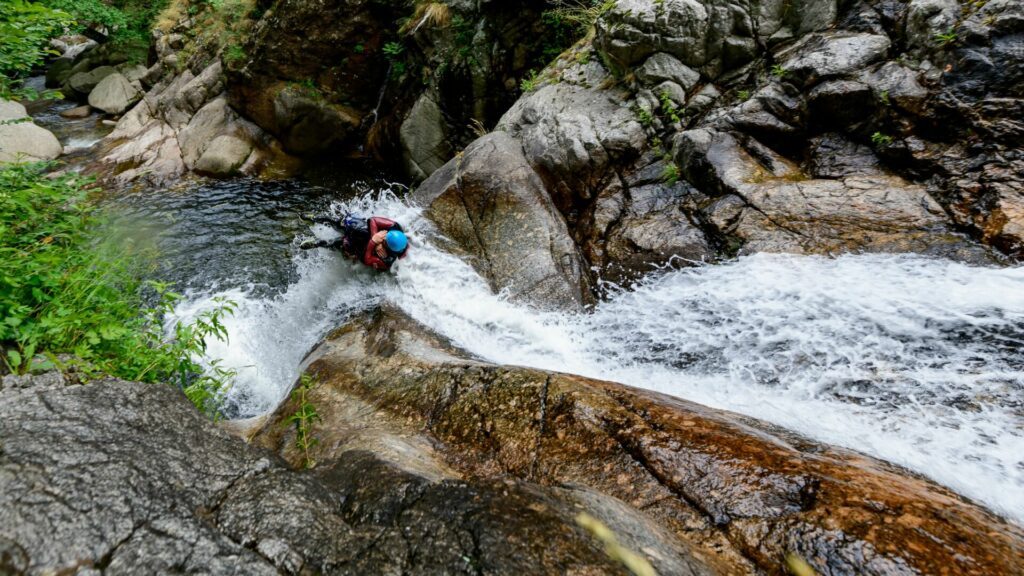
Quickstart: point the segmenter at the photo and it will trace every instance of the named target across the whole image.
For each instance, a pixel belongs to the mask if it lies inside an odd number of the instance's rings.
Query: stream
[[[491,293],[486,282],[465,262],[439,248],[436,234],[419,209],[402,201],[403,190],[368,168],[345,164],[328,180],[199,182],[182,190],[146,190],[113,197],[106,201],[122,231],[160,250],[159,276],[187,295],[177,310],[177,319],[188,320],[226,296],[238,304],[237,314],[227,319],[230,341],[211,343],[210,357],[239,372],[227,400],[227,413],[240,418],[272,410],[291,388],[303,357],[322,337],[352,314],[386,301],[483,360],[580,374],[654,390],[769,421],[825,442],[852,448],[917,471],[1019,522],[1024,521],[1024,267],[979,267],[910,255],[849,255],[836,258],[759,254],[724,264],[654,274],[629,290],[618,290],[588,313],[543,313]],[[307,234],[332,235],[324,226],[306,227],[298,215],[310,211],[388,215],[404,223],[414,246],[392,275],[378,275],[327,250],[299,251],[298,244]],[[55,129],[65,146],[87,145],[98,127],[94,117],[84,130]]]

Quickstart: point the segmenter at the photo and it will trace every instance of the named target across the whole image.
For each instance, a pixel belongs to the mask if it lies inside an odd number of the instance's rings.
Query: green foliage
[[[671,186],[675,185],[679,180],[681,175],[679,167],[674,162],[668,162],[662,172],[662,180],[666,185]]]
[[[537,70],[530,70],[520,83],[520,88],[523,93],[531,92],[536,89],[540,79],[536,71]]]
[[[883,90],[880,94],[879,98],[883,105],[888,106],[890,105],[890,98],[888,90]]]
[[[311,435],[313,425],[322,420],[308,396],[312,389],[317,383],[317,378],[302,373],[299,384],[291,394],[291,398],[297,405],[295,412],[284,422],[294,424],[296,431],[295,447],[301,451],[303,456],[303,466],[308,469],[315,466],[315,461],[310,455],[310,449],[318,444],[319,440]]]
[[[223,56],[224,61],[231,66],[237,66],[246,61],[248,56],[245,50],[240,44],[232,43],[225,48]]]
[[[404,53],[405,47],[401,43],[397,42],[388,42],[383,46],[382,50],[386,57],[393,60]]]
[[[405,62],[400,60],[405,51],[405,46],[398,42],[388,42],[382,47],[382,51],[390,63],[390,77],[396,79],[401,77],[406,73],[407,66]]]
[[[106,30],[112,44],[116,47],[125,51],[134,62],[144,61],[151,37],[150,32],[154,22],[162,10],[167,6],[168,0],[39,0],[46,6],[64,11],[72,15],[77,24],[70,30],[79,31],[88,27]]]
[[[933,36],[941,48],[944,48],[953,44],[958,40],[958,35],[952,27],[949,30],[943,33],[938,33]]]
[[[679,109],[671,98],[670,94],[666,91],[662,91],[659,95],[659,100],[661,104],[661,113],[668,118],[672,123],[677,124],[683,120]]]
[[[780,64],[776,64],[772,66],[770,71],[771,75],[779,79],[784,78],[788,71]]]
[[[877,131],[872,134],[871,139],[872,143],[879,147],[886,147],[891,145],[894,140],[892,136],[887,135]]]
[[[38,96],[33,92],[22,88],[22,79],[30,73],[32,69],[41,64],[47,55],[54,52],[48,48],[48,41],[73,22],[71,16],[67,13],[23,0],[1,0],[0,5],[0,98],[8,99]]]
[[[234,304],[225,300],[190,323],[178,322],[165,333],[163,323],[181,297],[168,290],[166,285],[141,281],[146,269],[142,256],[128,243],[102,235],[103,219],[87,200],[90,181],[71,175],[50,178],[45,175],[48,164],[22,164],[0,168],[0,367],[15,373],[54,368],[73,369],[85,380],[106,375],[137,381],[174,383],[205,413],[215,417],[234,373],[215,364],[205,368],[200,364],[210,339],[226,339],[223,317],[234,312]],[[147,308],[142,300],[147,289],[157,303]]]
[[[637,107],[636,111],[640,124],[645,128],[650,126],[653,124],[654,118],[651,112],[646,109],[641,107]]]
[[[751,92],[748,90],[739,90],[737,93],[737,97],[742,101],[748,101],[751,96]]]

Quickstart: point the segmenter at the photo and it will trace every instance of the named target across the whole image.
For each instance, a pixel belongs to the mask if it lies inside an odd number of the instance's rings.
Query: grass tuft
[[[432,28],[444,28],[450,25],[452,20],[452,16],[449,6],[441,2],[425,2],[417,5],[413,15],[400,30],[400,34],[414,35],[424,26],[428,26]]]

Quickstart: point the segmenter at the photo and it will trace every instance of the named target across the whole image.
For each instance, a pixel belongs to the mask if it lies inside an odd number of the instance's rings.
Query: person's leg
[[[305,214],[301,214],[300,218],[305,221],[312,223],[326,225],[338,230],[341,230],[343,227],[342,223],[338,221],[338,219],[325,215],[320,215],[309,213]]]
[[[304,241],[299,245],[299,249],[307,250],[317,248],[328,248],[333,247],[339,241],[335,239],[328,240],[324,240],[316,238],[312,238]]]

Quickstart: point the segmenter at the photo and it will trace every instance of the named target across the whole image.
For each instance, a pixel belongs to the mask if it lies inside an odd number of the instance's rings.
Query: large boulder
[[[590,199],[616,177],[615,168],[636,159],[647,146],[647,135],[631,105],[628,92],[600,88],[611,79],[607,70],[597,62],[570,66],[560,77],[561,81],[549,83],[520,99],[502,118],[497,128],[520,140],[527,160],[545,180],[548,191],[561,211],[568,213],[579,198]]]
[[[84,386],[65,386],[60,377],[7,378],[0,390],[0,572],[18,574],[78,573],[153,574],[180,572],[212,574],[467,574],[471,573],[622,574],[626,571],[604,552],[601,543],[574,520],[581,511],[603,520],[623,535],[626,545],[643,544],[664,574],[707,574],[699,560],[688,558],[663,530],[617,500],[579,488],[551,488],[516,479],[470,479],[453,472],[434,474],[387,460],[370,449],[353,450],[311,472],[292,471],[279,459],[226,434],[198,413],[181,392],[171,387],[107,380]]]
[[[108,76],[118,73],[113,66],[100,66],[91,70],[73,73],[68,78],[66,82],[66,86],[76,93],[84,97],[88,96],[99,83]]]
[[[72,58],[62,57],[53,61],[47,69],[45,77],[45,86],[48,88],[57,88],[63,85],[67,80],[74,65]]]
[[[424,94],[415,103],[400,128],[400,136],[406,172],[419,180],[425,179],[444,164],[451,156],[451,148],[446,131],[446,124],[441,110],[432,95]]]
[[[495,132],[476,141],[460,155],[438,170],[417,189],[413,196],[415,201],[426,207],[426,213],[444,235],[470,256],[475,267],[491,284],[495,291],[506,290],[513,299],[530,302],[542,307],[575,308],[588,301],[587,278],[578,252],[567,230],[564,219],[552,204],[541,179],[528,162],[519,142],[503,132]]]
[[[235,175],[248,158],[253,148],[252,143],[234,136],[225,134],[219,136],[212,141],[194,165],[194,170],[198,173],[206,175],[222,177]]]
[[[850,451],[822,445],[758,421],[661,395],[582,377],[476,362],[419,324],[392,310],[380,310],[355,319],[312,352],[304,369],[319,382],[305,395],[323,420],[310,431],[318,441],[308,455],[326,467],[350,458],[354,450],[371,450],[389,461],[411,462],[422,474],[537,482],[584,492],[592,502],[615,502],[621,521],[603,518],[628,546],[647,558],[660,574],[783,574],[786,554],[802,556],[821,574],[1014,574],[1024,568],[1024,531],[946,489],[897,468]],[[287,419],[300,407],[291,400],[242,432],[295,464],[307,460]]]
[[[886,35],[837,31],[810,35],[794,46],[783,51],[777,56],[787,77],[807,85],[812,85],[822,80],[852,74],[883,58],[891,46],[891,42]]]
[[[774,0],[759,0],[743,4],[724,4],[710,0],[619,0],[597,21],[595,46],[614,66],[625,72],[657,52],[669,54],[688,66],[711,78],[746,65],[758,55],[759,47],[780,31],[801,34],[830,27],[836,21],[839,3],[835,0],[800,0],[793,2]]]
[[[179,74],[162,76],[136,105],[124,114],[115,128],[102,143],[100,150],[101,160],[95,170],[122,184],[142,179],[160,184],[194,170],[205,155],[204,163],[197,169],[209,175],[226,176],[242,173],[251,174],[266,169],[286,174],[294,168],[288,157],[273,138],[235,112],[227,102],[221,64],[218,60],[194,74],[188,69]],[[160,75],[163,69],[158,63],[154,69]]]
[[[20,103],[8,100],[0,99],[0,121],[8,121],[24,119],[30,117],[25,107]]]
[[[0,164],[55,159],[62,153],[63,148],[54,134],[47,130],[32,123],[24,106],[18,103],[0,99]]]
[[[120,115],[142,98],[143,94],[141,90],[130,82],[124,75],[115,72],[103,78],[89,94],[88,99],[89,105],[109,114]]]

